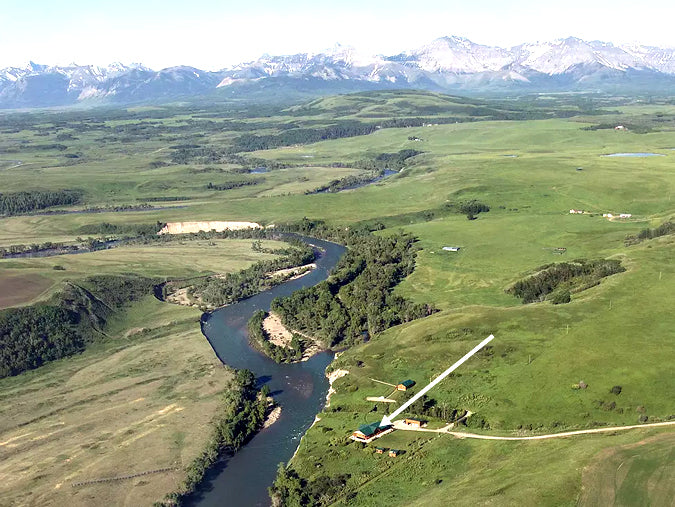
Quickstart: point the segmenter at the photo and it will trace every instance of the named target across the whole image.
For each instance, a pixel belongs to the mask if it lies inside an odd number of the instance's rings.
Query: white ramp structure
[[[391,426],[393,420],[412,404],[420,398],[476,353],[494,339],[494,335],[491,334],[460,359],[431,382],[418,393],[387,417],[385,414],[380,424],[380,427],[387,426]]]

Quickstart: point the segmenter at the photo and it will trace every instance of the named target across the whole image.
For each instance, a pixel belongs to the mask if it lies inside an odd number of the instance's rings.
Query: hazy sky
[[[464,36],[477,43],[507,47],[523,43],[569,36],[620,43],[630,42],[675,47],[675,0],[569,0],[553,2],[542,0],[423,0],[336,0],[329,2],[318,0],[114,0],[0,0],[0,67],[23,65],[30,60],[48,64],[106,64],[114,61],[143,63],[155,69],[183,64],[211,70],[219,69],[231,64],[254,59],[264,53],[279,54],[319,51],[338,43],[355,46],[371,53],[393,54],[425,44],[437,37],[448,35]]]

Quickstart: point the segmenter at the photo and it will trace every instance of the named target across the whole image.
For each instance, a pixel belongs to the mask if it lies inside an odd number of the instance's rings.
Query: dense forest
[[[76,204],[81,202],[83,194],[80,190],[66,190],[44,191],[37,190],[28,192],[27,191],[8,193],[0,193],[0,215],[12,215],[44,209],[55,206]]]
[[[599,284],[602,278],[625,271],[619,260],[611,259],[598,259],[594,260],[579,259],[569,262],[546,265],[539,268],[537,273],[517,282],[505,291],[522,299],[524,304],[541,301],[548,300],[555,304],[566,303],[571,300],[571,294]]]
[[[22,308],[12,308],[0,311],[0,377],[12,376],[39,367],[48,362],[72,355],[84,350],[88,344],[103,338],[102,331],[108,319],[113,312],[123,309],[129,303],[138,299],[151,292],[153,281],[147,278],[131,276],[94,276],[77,285],[70,283],[48,302]]]
[[[305,220],[299,224],[286,226],[301,233],[345,244],[349,249],[339,262],[329,279],[315,286],[297,291],[287,297],[273,300],[271,310],[278,314],[287,327],[310,335],[321,342],[324,347],[348,346],[395,325],[429,315],[435,310],[430,305],[416,304],[392,293],[392,288],[414,270],[416,253],[415,240],[411,235],[401,233],[389,236],[375,236],[365,229],[350,229],[327,227],[323,223]]]

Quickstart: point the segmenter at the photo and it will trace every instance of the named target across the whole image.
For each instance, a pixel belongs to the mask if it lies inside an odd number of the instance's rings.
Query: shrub
[[[553,293],[549,299],[551,303],[555,305],[560,304],[565,304],[571,302],[571,295],[569,290],[556,291],[558,292]]]

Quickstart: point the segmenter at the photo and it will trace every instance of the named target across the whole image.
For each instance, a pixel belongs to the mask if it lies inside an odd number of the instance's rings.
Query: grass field
[[[0,381],[2,422],[0,432],[3,459],[0,465],[0,503],[7,505],[90,505],[94,502],[110,505],[150,505],[176,486],[182,477],[181,469],[197,455],[208,437],[210,421],[219,404],[219,398],[228,383],[231,374],[220,365],[198,329],[199,312],[157,302],[151,298],[117,325],[120,331],[111,333],[114,338],[75,357],[55,362],[36,371]],[[73,483],[126,475],[164,468],[177,469],[132,479],[73,487]]]
[[[0,259],[0,283],[4,287],[0,299],[0,308],[34,302],[59,289],[65,280],[75,280],[96,274],[111,274],[130,273],[160,279],[171,279],[237,271],[243,269],[260,260],[272,259],[273,255],[252,251],[250,240],[194,240],[138,246],[125,246],[88,253],[38,258]],[[265,241],[262,245],[267,248],[279,248],[279,242]],[[65,269],[53,269],[57,266]]]
[[[225,115],[203,124],[201,115],[182,111],[151,120],[115,119],[84,133],[50,123],[5,135],[2,147],[16,149],[2,156],[0,176],[3,192],[31,189],[82,188],[86,206],[133,204],[146,201],[170,208],[131,212],[8,217],[0,219],[0,246],[75,240],[84,226],[106,222],[120,224],[196,220],[248,220],[268,224],[308,217],[342,225],[364,222],[393,224],[377,234],[406,230],[420,239],[416,270],[394,290],[398,294],[441,309],[433,316],[396,327],[342,354],[333,365],[351,371],[336,382],[331,405],[304,438],[292,464],[304,478],[351,473],[340,504],[359,505],[600,505],[660,505],[672,497],[672,430],[650,430],[536,442],[484,442],[404,432],[390,433],[376,444],[405,450],[396,460],[342,441],[357,425],[381,419],[384,409],[365,398],[389,394],[390,389],[369,379],[395,383],[410,377],[422,386],[491,332],[497,336],[488,352],[479,354],[429,394],[441,407],[474,411],[472,431],[503,435],[543,433],[665,419],[675,414],[672,295],[675,278],[672,235],[625,247],[624,238],[675,216],[673,166],[675,142],[671,104],[633,104],[610,98],[607,113],[524,121],[477,121],[420,127],[379,129],[369,135],[288,146],[244,154],[271,166],[281,162],[292,166],[259,174],[242,174],[237,163],[195,161],[164,166],[181,143],[224,149],[244,132],[276,135],[296,125],[322,127],[337,119],[369,121],[437,114],[476,119],[482,103],[430,94],[389,92],[322,98],[259,118]],[[35,506],[51,492],[60,500],[84,504],[95,495],[109,495],[110,503],[146,504],[168,490],[178,475],[147,476],[123,500],[124,482],[107,489],[65,487],[71,481],[175,463],[194,453],[208,418],[196,406],[215,407],[215,393],[227,382],[227,373],[212,365],[191,312],[148,300],[114,325],[114,341],[82,355],[0,383],[18,402],[4,405],[2,441],[16,451],[0,467],[10,485],[0,494]],[[226,243],[204,241],[119,249],[57,258],[0,260],[0,283],[16,290],[0,292],[0,304],[13,305],[43,297],[63,280],[98,273],[132,272],[159,277],[178,277],[238,269],[262,257],[252,252],[249,241]],[[578,258],[617,258],[628,268],[560,305],[540,303],[526,305],[503,290],[543,265]],[[120,444],[108,459],[93,446],[81,451],[66,432],[30,443],[33,437],[58,431],[64,416],[50,416],[16,427],[47,403],[42,395],[75,403],[88,446],[97,431],[153,450],[121,469],[116,464],[131,458]],[[337,178],[360,173],[349,164],[404,149],[422,150],[401,173],[375,184],[334,194],[304,195],[305,191]],[[70,384],[64,379],[76,369],[117,371],[97,388],[92,383]],[[443,206],[473,199],[491,206],[475,220],[443,211]],[[262,178],[262,183],[223,191],[206,190],[207,183]],[[527,107],[574,108],[573,98],[540,97]],[[63,141],[67,150],[37,150],[24,143],[57,143],[57,135],[70,132],[80,139]],[[590,125],[635,124],[647,131],[586,130]],[[664,156],[645,158],[603,158],[603,154],[650,151]],[[98,417],[103,399],[124,408],[117,417]],[[157,313],[156,331],[126,335]],[[37,461],[36,453],[52,457],[17,474],[22,457]],[[612,222],[601,216],[605,213],[632,213],[632,219]],[[45,463],[54,468],[44,478],[39,470]],[[460,252],[443,252],[442,246],[461,246]],[[587,215],[569,215],[570,208],[587,210]],[[582,380],[589,385],[584,391],[571,388]],[[64,153],[79,153],[79,159],[65,159]],[[623,387],[619,395],[609,392],[616,384]],[[186,199],[155,202],[157,197]],[[230,120],[241,130],[227,130]]]

